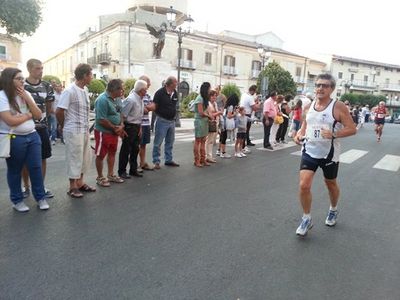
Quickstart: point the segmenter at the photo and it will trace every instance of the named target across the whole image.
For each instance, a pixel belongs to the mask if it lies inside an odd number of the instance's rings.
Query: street
[[[193,166],[192,131],[181,131],[176,134],[174,159],[182,165],[178,168],[162,166],[161,170],[145,173],[143,178],[128,179],[124,184],[114,184],[109,188],[97,187],[97,193],[88,194],[82,199],[68,198],[63,144],[53,146],[53,156],[48,162],[46,184],[56,195],[49,203],[51,208],[46,213],[37,209],[32,196],[26,202],[31,209],[29,213],[23,214],[13,211],[8,195],[5,163],[1,160],[0,203],[0,299],[241,299],[400,299],[400,254],[400,225],[399,178],[400,156],[399,124],[386,124],[381,144],[376,142],[372,124],[366,124],[356,136],[342,139],[342,162],[339,169],[340,198],[338,224],[332,228],[323,225],[329,206],[328,195],[319,169],[313,187],[313,202],[312,213],[314,226],[305,238],[296,237],[295,231],[302,215],[297,195],[300,146],[290,144],[285,148],[269,151],[262,150],[262,125],[253,125],[251,133],[257,144],[247,158],[218,159],[218,164],[200,169]],[[94,164],[86,181],[91,185],[95,184],[96,174]],[[151,163],[151,145],[146,154]]]

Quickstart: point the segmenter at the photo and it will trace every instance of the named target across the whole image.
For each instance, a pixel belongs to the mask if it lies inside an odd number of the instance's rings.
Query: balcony
[[[185,69],[195,70],[196,68],[196,64],[195,62],[191,60],[187,60],[181,59],[180,62],[180,68]],[[178,67],[178,62],[179,62],[177,58],[176,63],[176,67]]]
[[[3,53],[0,53],[0,60],[8,60],[9,59],[7,54]]]
[[[232,66],[223,66],[223,73],[224,75],[237,76],[238,74],[238,69]]]
[[[98,55],[97,56],[97,63],[102,65],[106,65],[110,64],[111,60],[111,54],[109,53],[102,53]]]
[[[389,91],[400,92],[400,86],[399,84],[395,84],[383,83],[385,84],[381,84],[380,89],[382,91]]]
[[[375,82],[363,81],[358,81],[354,80],[350,82],[350,89],[353,90],[368,91],[372,91],[376,89],[377,89],[377,85]]]
[[[92,65],[97,65],[98,63],[97,57],[90,57],[88,58],[87,59],[87,64],[91,65],[94,66]]]
[[[252,69],[251,72],[250,78],[252,79],[256,79],[258,78],[261,71],[260,70]]]
[[[301,76],[294,76],[293,79],[295,82],[295,83],[300,84],[305,84],[306,82],[305,78]]]

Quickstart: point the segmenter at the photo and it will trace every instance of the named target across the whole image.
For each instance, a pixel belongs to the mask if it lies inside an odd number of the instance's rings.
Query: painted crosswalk
[[[374,165],[373,168],[378,169],[396,172],[399,170],[400,166],[400,156],[392,155],[386,155]]]

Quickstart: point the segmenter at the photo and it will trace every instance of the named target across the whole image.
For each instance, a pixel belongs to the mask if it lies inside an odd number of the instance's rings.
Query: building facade
[[[90,29],[81,35],[79,41],[69,48],[44,62],[45,74],[58,76],[66,86],[73,81],[73,70],[78,63],[87,63],[92,65],[96,78],[119,78],[123,79],[136,78],[143,74],[149,75],[152,80],[151,92],[157,90],[168,75],[176,75],[179,67],[181,80],[180,90],[183,96],[192,91],[198,91],[202,82],[207,81],[213,86],[235,83],[242,91],[246,90],[251,84],[255,84],[262,67],[262,60],[256,49],[261,45],[270,53],[265,62],[276,61],[292,75],[298,87],[298,92],[313,91],[313,78],[319,73],[326,71],[326,64],[282,49],[283,41],[272,32],[258,35],[249,35],[229,31],[225,31],[220,34],[213,34],[202,32],[196,32],[185,35],[182,40],[181,61],[178,67],[178,35],[169,28],[165,34],[165,45],[162,51],[162,59],[154,59],[154,45],[158,40],[150,34],[144,23],[157,27],[163,22],[167,22],[165,14],[167,10],[159,6],[149,5],[135,5],[125,13],[99,17],[99,30],[94,31]],[[179,22],[187,15],[183,12],[178,12]]]
[[[0,33],[0,73],[4,68],[11,67],[17,68],[21,62],[21,46],[22,42],[18,39],[9,35]]]

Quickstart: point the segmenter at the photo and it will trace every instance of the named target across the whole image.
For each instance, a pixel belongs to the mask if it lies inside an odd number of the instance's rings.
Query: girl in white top
[[[210,122],[215,122],[215,127],[216,131],[214,132],[210,130],[209,131],[206,141],[206,153],[207,161],[211,163],[215,163],[217,162],[213,157],[213,145],[214,145],[216,141],[217,131],[218,133],[219,116],[223,113],[217,109],[216,99],[217,97],[217,93],[215,90],[211,90],[209,94],[210,96],[208,109],[207,107],[208,112],[212,119]]]
[[[7,179],[10,191],[10,200],[12,201],[14,209],[20,212],[26,212],[30,210],[23,201],[23,196],[21,186],[21,174],[22,168],[26,165],[30,175],[32,186],[32,192],[37,202],[40,209],[45,210],[49,208],[45,198],[45,194],[41,166],[41,143],[40,138],[35,129],[33,119],[41,119],[41,111],[36,105],[32,97],[23,87],[24,79],[20,70],[15,68],[7,68],[2,71],[0,78],[0,134],[9,136],[11,140],[10,143],[10,157],[6,159],[7,165]]]

